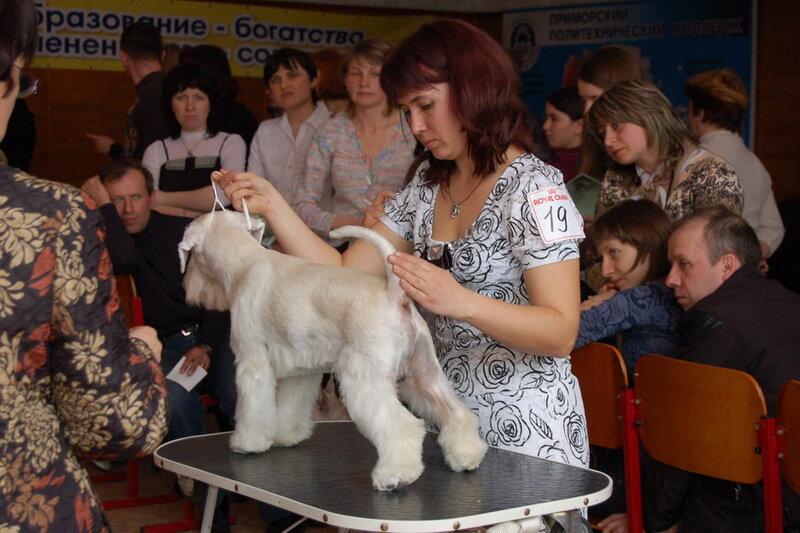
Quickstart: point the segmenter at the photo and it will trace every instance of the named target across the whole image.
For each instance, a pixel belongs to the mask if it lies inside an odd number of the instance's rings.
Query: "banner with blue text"
[[[137,20],[150,21],[160,29],[165,43],[172,42],[184,46],[210,44],[222,47],[229,55],[234,76],[260,77],[263,65],[272,50],[292,46],[310,52],[331,47],[342,52],[365,38],[382,37],[394,44],[433,18],[426,16],[394,16],[389,17],[330,13],[236,4],[171,0],[35,0],[40,38],[33,67],[118,71],[123,69],[118,57],[120,34],[125,26]]]

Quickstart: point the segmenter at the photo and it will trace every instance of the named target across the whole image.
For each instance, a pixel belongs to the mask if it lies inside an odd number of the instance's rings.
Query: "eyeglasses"
[[[16,99],[22,99],[37,93],[41,83],[39,79],[28,73],[22,71],[22,69],[14,65],[20,71],[19,84],[19,92]]]

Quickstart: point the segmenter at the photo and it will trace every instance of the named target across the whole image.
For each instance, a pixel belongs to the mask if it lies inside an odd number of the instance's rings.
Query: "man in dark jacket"
[[[680,343],[678,358],[743,371],[753,376],[761,387],[770,413],[775,413],[778,390],[786,380],[800,379],[800,296],[786,289],[776,281],[763,278],[758,269],[761,253],[758,240],[752,228],[740,217],[724,209],[719,208],[696,212],[679,223],[669,239],[669,255],[672,267],[665,283],[674,289],[678,303],[687,311],[679,327]],[[761,485],[744,485],[698,475],[656,464],[645,478],[645,526],[648,531],[666,531],[677,524],[680,532],[710,531],[749,532],[763,531],[763,503]],[[784,487],[785,524],[800,523],[800,498]]]

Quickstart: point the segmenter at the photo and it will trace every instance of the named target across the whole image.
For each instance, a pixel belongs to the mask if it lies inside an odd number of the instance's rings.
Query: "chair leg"
[[[629,533],[643,533],[643,525],[640,462],[635,393],[633,387],[625,387],[620,390],[619,401],[620,399],[619,409],[623,431],[623,445],[624,469],[626,492],[626,508]]]
[[[162,503],[172,502],[177,500],[177,495],[171,493],[159,496],[143,497],[139,497],[139,484],[138,469],[139,463],[138,459],[130,459],[127,463],[127,473],[125,477],[127,486],[127,496],[121,499],[104,501],[102,504],[104,510],[112,510],[124,508],[138,507]],[[122,476],[116,479],[123,479]]]
[[[779,460],[781,456],[779,449],[781,442],[785,442],[782,431],[778,431],[777,420],[772,416],[761,416],[761,422],[757,426],[759,447],[762,457],[762,478],[764,505],[765,533],[778,533],[783,531],[783,518],[781,484]]]

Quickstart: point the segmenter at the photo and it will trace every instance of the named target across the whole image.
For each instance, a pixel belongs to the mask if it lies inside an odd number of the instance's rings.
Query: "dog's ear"
[[[200,244],[205,231],[200,227],[204,222],[205,215],[197,219],[186,228],[182,241],[178,245],[178,252],[180,260],[180,268],[181,274],[185,272],[189,254],[194,247]]]

